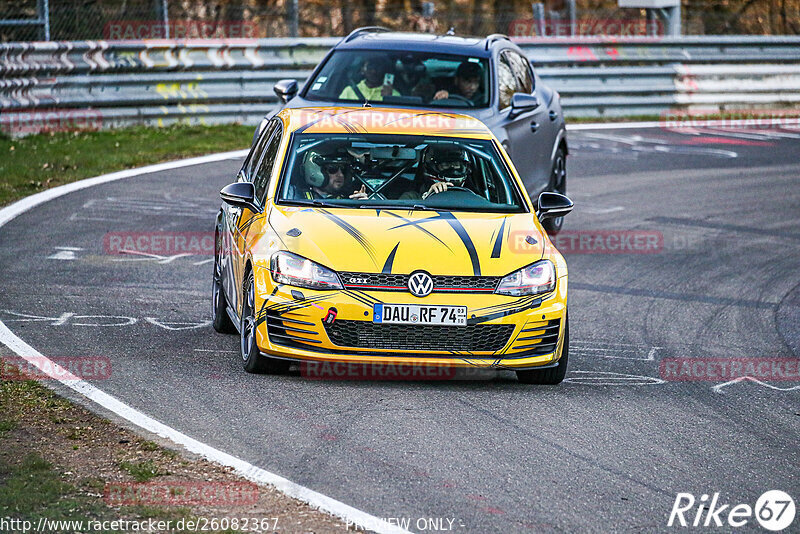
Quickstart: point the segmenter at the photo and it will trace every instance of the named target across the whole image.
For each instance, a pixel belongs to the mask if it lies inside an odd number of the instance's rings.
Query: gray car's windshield
[[[487,59],[475,57],[399,51],[341,50],[334,52],[318,74],[309,84],[305,97],[310,100],[337,102],[381,102],[387,104],[434,107],[445,107],[484,108],[488,106],[489,71]]]
[[[431,209],[453,211],[522,212],[527,211],[513,178],[492,141],[480,139],[451,138],[416,135],[355,134],[294,134],[276,201],[334,207]]]

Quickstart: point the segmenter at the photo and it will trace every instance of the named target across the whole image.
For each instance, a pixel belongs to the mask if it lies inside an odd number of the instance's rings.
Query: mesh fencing
[[[240,38],[341,36],[360,26],[379,25],[393,29],[443,33],[452,27],[458,34],[475,35],[502,33],[518,37],[562,36],[613,36],[664,35],[666,26],[660,18],[648,17],[644,9],[619,9],[617,0],[576,0],[575,16],[571,20],[566,0],[542,1],[538,19],[530,2],[490,0],[444,0],[437,2],[414,2],[395,0],[338,0],[326,2],[310,0],[49,0],[49,40],[153,39],[162,38]],[[689,35],[753,34],[758,35],[800,35],[800,0],[683,0],[681,15],[682,34]],[[43,18],[40,9],[45,0],[0,0],[0,21],[18,20],[15,26],[0,22],[1,42],[44,40],[44,25],[31,22]]]

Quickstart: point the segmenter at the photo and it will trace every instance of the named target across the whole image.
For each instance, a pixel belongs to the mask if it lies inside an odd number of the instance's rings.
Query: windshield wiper
[[[294,200],[290,201],[292,204],[309,206],[320,207],[326,207],[335,206],[335,204],[326,203],[317,199],[308,201],[306,200]]]
[[[403,211],[410,210],[434,211],[434,209],[420,204],[416,204],[411,206],[402,204],[361,204],[358,208],[367,209],[383,209]]]

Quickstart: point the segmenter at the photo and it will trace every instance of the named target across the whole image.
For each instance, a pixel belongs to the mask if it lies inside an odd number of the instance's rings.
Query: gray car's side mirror
[[[534,94],[518,93],[513,93],[511,101],[511,115],[516,116],[529,111],[531,111],[539,107],[540,104],[538,99]]]
[[[290,79],[282,79],[275,83],[274,88],[274,92],[283,103],[285,103],[292,99],[298,92],[298,85],[296,80]]]
[[[257,206],[255,200],[255,188],[253,182],[234,182],[224,187],[220,192],[220,196],[223,201],[228,204],[236,207],[247,208],[256,213],[261,211]]]
[[[559,193],[549,192],[544,192],[539,195],[537,212],[539,220],[543,221],[547,219],[565,216],[573,209],[574,204],[568,197]]]

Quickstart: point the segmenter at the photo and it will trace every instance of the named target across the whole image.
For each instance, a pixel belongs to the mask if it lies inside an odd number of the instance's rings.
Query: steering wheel
[[[438,193],[437,194],[460,191],[465,192],[467,192],[479,197],[480,198],[485,198],[480,195],[472,190],[468,188],[459,186],[447,186],[449,187],[445,190]]]
[[[469,107],[474,107],[474,103],[469,99],[468,98],[463,96],[464,95],[450,93],[448,98],[462,101],[468,104]]]
[[[458,102],[462,102],[466,104],[466,107],[474,107],[475,105],[471,100],[466,97],[462,95],[453,93],[449,93],[449,95],[447,98],[436,100],[432,100],[431,103],[438,103],[439,106],[443,101],[445,102],[449,100],[454,100]]]

